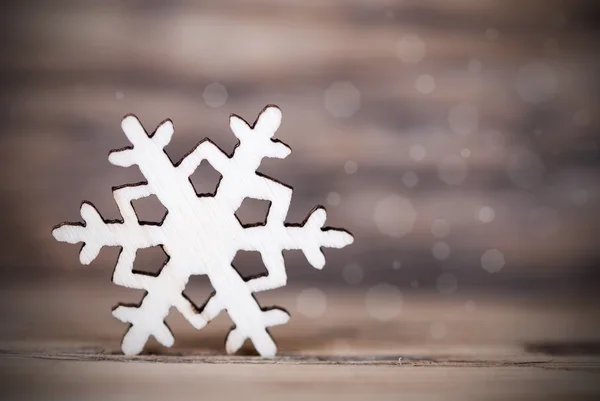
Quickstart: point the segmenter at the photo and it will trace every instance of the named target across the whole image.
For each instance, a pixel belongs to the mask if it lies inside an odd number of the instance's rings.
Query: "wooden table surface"
[[[197,332],[174,312],[167,319],[177,341],[170,350],[151,342],[142,356],[126,357],[120,354],[119,343],[125,327],[109,314],[116,301],[134,301],[139,294],[93,279],[88,280],[17,285],[2,289],[3,320],[0,349],[0,375],[5,399],[55,399],[59,400],[104,399],[132,400],[195,399],[301,400],[312,399],[376,400],[401,399],[430,400],[559,400],[598,399],[600,388],[599,328],[594,317],[595,300],[557,297],[553,298],[478,294],[451,296],[404,291],[402,301],[379,299],[378,311],[396,307],[397,317],[387,321],[376,320],[365,306],[365,297],[362,291],[331,290],[327,295],[327,308],[322,316],[309,319],[296,311],[296,298],[301,289],[292,287],[259,296],[262,305],[277,304],[288,308],[292,315],[291,323],[271,330],[279,346],[279,356],[274,360],[259,359],[247,344],[241,355],[224,356],[224,341],[230,322],[224,313],[201,332]],[[194,299],[203,299],[209,289],[193,285],[188,294]]]

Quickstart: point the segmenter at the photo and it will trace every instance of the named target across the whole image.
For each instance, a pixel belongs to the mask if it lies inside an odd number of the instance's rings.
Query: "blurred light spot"
[[[490,28],[485,31],[485,38],[490,41],[498,39],[500,35],[498,30]]]
[[[477,129],[479,116],[477,108],[474,105],[466,103],[459,103],[451,108],[448,116],[448,120],[450,127],[455,133],[465,135],[471,134]]]
[[[468,72],[472,73],[473,74],[477,74],[481,72],[482,68],[482,64],[479,60],[475,59],[473,59],[468,62],[468,67],[467,65]]]
[[[417,288],[419,287],[419,283],[418,280],[412,280],[410,284],[411,287],[413,288]]]
[[[576,125],[581,126],[585,126],[589,125],[590,119],[589,113],[585,110],[578,110],[574,115],[573,120]]]
[[[483,223],[488,223],[492,222],[495,218],[495,210],[492,208],[488,206],[484,206],[479,209],[478,216],[479,221]]]
[[[392,265],[393,269],[397,270],[400,269],[401,265],[402,264],[398,261],[396,260],[394,261],[393,261]]]
[[[467,312],[471,312],[475,311],[476,307],[476,303],[475,302],[471,300],[467,300],[465,303],[465,309]]]
[[[443,260],[447,259],[450,254],[450,248],[448,244],[446,242],[438,241],[433,245],[432,249],[432,253],[435,259],[439,260]]]
[[[376,205],[374,213],[374,221],[381,233],[393,237],[401,237],[409,233],[413,228],[416,218],[416,213],[411,202],[407,199],[398,195],[393,195],[380,200]]]
[[[360,107],[360,93],[356,87],[351,82],[345,81],[336,81],[327,88],[324,95],[325,107],[334,117],[342,118],[346,118],[350,117],[356,113]]]
[[[506,172],[510,180],[516,185],[524,189],[531,189],[541,184],[545,170],[545,166],[539,157],[535,154],[524,148],[520,148],[511,153],[508,157],[506,163]]]
[[[588,191],[585,189],[576,189],[571,192],[569,197],[572,203],[578,206],[581,206],[588,202],[590,196]]]
[[[534,130],[534,135],[538,136],[538,137],[542,135],[543,133],[542,129],[540,127],[536,127]]]
[[[356,173],[358,169],[358,166],[356,162],[354,161],[347,161],[344,166],[344,169],[346,173],[351,175],[352,174]]]
[[[123,92],[119,91],[117,91],[115,95],[116,99],[118,100],[122,100],[124,97],[125,96]]]
[[[327,307],[327,300],[324,292],[316,288],[308,288],[301,291],[298,295],[296,301],[296,308],[298,312],[309,318],[315,318],[324,314]]]
[[[422,145],[416,144],[417,145],[412,145],[410,149],[409,154],[412,159],[416,161],[420,161],[424,159],[426,156],[426,150]]]
[[[458,185],[462,183],[466,177],[467,173],[467,165],[465,161],[461,158],[455,155],[451,155],[441,160],[438,166],[438,175],[440,179],[444,182],[449,185]]]
[[[332,206],[337,206],[339,205],[341,201],[341,197],[339,193],[335,192],[330,192],[327,196],[327,203]]]
[[[443,339],[447,334],[447,329],[445,324],[440,322],[435,322],[431,324],[430,329],[430,333],[431,337],[437,340]]]
[[[456,278],[453,274],[449,273],[443,273],[437,278],[436,283],[436,287],[439,293],[444,294],[451,294],[456,291],[458,286],[458,282]]]
[[[417,174],[411,171],[410,171],[403,174],[402,181],[405,186],[409,188],[413,188],[417,185],[419,180]]]
[[[496,249],[491,249],[486,251],[485,251],[481,258],[481,264],[483,269],[490,273],[496,273],[500,271],[504,267],[505,263],[505,259],[503,253]]]
[[[415,87],[420,93],[424,94],[428,94],[432,93],[435,89],[435,87],[436,87],[434,78],[430,75],[424,74],[417,77],[417,78],[415,82]]]
[[[398,40],[396,48],[398,57],[405,63],[415,64],[420,62],[424,58],[426,51],[426,46],[424,41],[420,39],[419,35],[406,35]]]
[[[203,93],[203,97],[205,102],[209,107],[216,108],[223,106],[226,102],[228,97],[228,93],[226,89],[221,83],[214,82],[208,85],[207,85]]]
[[[386,283],[382,283],[372,287],[367,291],[365,299],[367,313],[372,317],[378,320],[385,321],[391,320],[398,316],[401,310],[402,304],[402,298],[400,290],[395,286]]]
[[[545,41],[544,46],[544,51],[548,54],[552,55],[556,55],[560,53],[560,47],[558,41],[554,38],[550,38]]]
[[[539,103],[547,101],[553,98],[557,91],[558,83],[554,72],[551,67],[544,63],[538,62],[532,62],[518,69],[516,81],[516,88],[517,92],[522,99],[528,102],[535,103]]]
[[[560,228],[560,219],[557,211],[551,208],[542,206],[533,209],[528,216],[528,221],[531,232],[538,238],[545,239],[557,233]]]
[[[357,264],[348,264],[343,270],[342,274],[345,281],[349,284],[354,285],[359,284],[362,280],[364,276],[362,267]]]
[[[461,157],[465,158],[469,158],[471,154],[471,153],[470,149],[466,148],[463,148],[460,152]]]
[[[433,235],[438,238],[442,238],[447,236],[450,232],[450,225],[446,220],[440,219],[436,219],[432,224],[431,230]]]

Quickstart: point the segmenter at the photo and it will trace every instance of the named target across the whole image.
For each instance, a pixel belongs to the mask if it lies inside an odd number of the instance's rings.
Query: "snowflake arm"
[[[322,207],[318,207],[313,210],[304,224],[300,226],[290,226],[286,227],[288,235],[283,245],[285,249],[297,249],[302,250],[310,264],[317,269],[322,269],[325,265],[325,259],[321,249],[322,247],[339,249],[344,247],[353,243],[354,239],[350,233],[342,229],[324,227],[326,219],[326,210]]]
[[[291,149],[287,145],[280,141],[273,138],[281,123],[282,116],[281,111],[277,106],[271,105],[267,105],[259,114],[256,120],[251,126],[242,118],[234,114],[230,115],[230,127],[235,136],[239,139],[240,143],[234,154],[234,158],[241,156],[246,164],[258,166],[263,157],[284,159],[291,153]],[[256,171],[255,167],[252,171]]]
[[[259,251],[267,271],[267,275],[251,279],[247,283],[248,289],[252,292],[261,292],[285,286],[287,278],[282,250],[302,250],[310,264],[317,269],[322,269],[325,264],[325,259],[320,247],[341,248],[353,243],[353,236],[344,230],[323,227],[326,220],[326,212],[324,208],[319,207],[314,209],[304,224],[284,226],[267,224],[263,226],[250,227],[245,229],[245,240],[240,249],[251,251]],[[214,293],[210,298],[200,313],[207,323],[212,320],[224,309],[224,305],[220,298],[218,293]],[[273,238],[279,238],[278,248],[273,246]]]
[[[115,284],[130,288],[146,290],[149,294],[155,292],[159,293],[164,291],[164,296],[168,298],[171,305],[175,306],[188,322],[197,329],[200,329],[206,325],[206,321],[202,317],[196,310],[193,304],[184,296],[179,288],[172,288],[167,287],[168,291],[164,289],[158,281],[160,278],[141,273],[133,273],[133,265],[135,257],[135,251],[124,247],[119,256],[112,280]],[[112,314],[123,322],[134,323],[130,320],[123,320],[117,311]],[[123,307],[129,309],[139,309],[137,308]]]
[[[322,269],[325,264],[325,259],[320,247],[341,248],[353,243],[353,237],[347,231],[323,227],[326,219],[326,212],[324,208],[318,206],[309,216],[305,223],[301,225],[275,226],[268,224],[264,226],[251,227],[245,230],[245,241],[242,250],[256,250],[263,254],[263,261],[274,257],[268,255],[274,251],[270,243],[273,238],[278,238],[278,252],[285,250],[302,250],[310,264],[317,269]]]
[[[159,227],[150,225],[143,225],[114,222],[105,222],[92,204],[87,202],[83,202],[80,212],[85,224],[79,223],[68,223],[62,224],[54,228],[53,233],[54,238],[59,241],[74,244],[80,242],[84,243],[80,253],[80,262],[85,265],[90,264],[97,256],[103,246],[119,246],[128,245],[137,249],[146,248],[158,245],[163,241],[162,234]]]
[[[117,284],[135,288],[141,288],[147,290],[147,295],[142,301],[139,307],[122,305],[113,310],[113,316],[125,323],[131,324],[122,342],[122,351],[128,355],[134,355],[140,352],[150,336],[154,336],[158,342],[167,347],[171,347],[175,343],[171,332],[164,322],[171,306],[175,306],[182,314],[195,328],[199,329],[205,326],[206,322],[195,310],[193,306],[182,294],[182,284],[170,265],[170,260],[163,268],[159,277],[155,277],[132,273],[133,262],[136,253],[124,248],[120,255],[113,280]]]
[[[157,150],[161,151],[171,140],[173,133],[173,125],[170,120],[166,120],[161,123],[151,137],[148,136],[138,119],[132,115],[127,115],[121,122],[122,129],[126,136],[133,145],[133,147],[128,147],[111,151],[109,155],[109,162],[116,166],[127,167],[137,164],[144,160],[150,155]]]
[[[239,205],[245,197],[270,201],[271,205],[267,218],[266,226],[250,227],[246,229],[245,238],[249,240],[246,244],[248,250],[256,250],[260,252],[267,271],[266,275],[254,278],[247,282],[248,289],[252,292],[260,292],[285,286],[287,278],[282,251],[284,249],[302,249],[312,265],[319,269],[324,266],[325,260],[320,248],[321,246],[342,247],[352,242],[352,236],[345,231],[328,229],[322,230],[326,215],[324,209],[316,209],[304,226],[293,226],[283,227],[292,197],[292,188],[259,173],[255,173],[244,179],[252,185],[247,185],[243,193],[237,192],[238,200],[233,203]],[[281,122],[281,111],[275,106],[267,106],[260,114],[255,123],[251,126],[238,116],[232,115],[230,119],[231,129],[240,140],[240,145],[234,154],[232,161],[248,170],[256,170],[263,157],[285,158],[289,153],[289,147],[281,142],[272,139]],[[217,316],[225,307],[218,293],[210,298],[202,310],[201,314],[207,322]],[[230,198],[237,195],[225,183],[220,194]],[[281,248],[276,240],[276,247],[268,245],[274,242],[272,238],[285,239],[285,246]],[[317,242],[312,242],[303,238],[308,235]]]
[[[267,270],[267,275],[265,275],[250,279],[246,284],[250,292],[260,292],[285,286],[287,281],[287,276],[282,251],[273,248],[271,253],[264,250],[261,253],[264,264]],[[209,322],[222,312],[225,307],[220,298],[218,293],[214,293],[209,299],[205,306],[202,308],[201,315],[206,322]]]
[[[262,317],[264,328],[286,324],[289,320],[290,316],[286,311],[278,308],[276,308],[262,311]],[[236,327],[231,330],[226,339],[226,349],[227,353],[232,354],[238,351],[248,337],[240,328]],[[268,345],[269,341],[272,346],[271,350],[265,349],[263,348],[262,356],[268,356],[273,357],[276,351],[276,347],[272,340],[266,331],[262,334],[268,336],[268,340],[264,339]]]

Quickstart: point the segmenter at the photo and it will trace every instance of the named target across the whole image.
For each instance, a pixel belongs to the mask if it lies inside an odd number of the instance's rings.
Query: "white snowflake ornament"
[[[119,305],[112,314],[130,326],[122,342],[122,349],[125,354],[134,355],[141,352],[150,336],[154,336],[163,346],[170,347],[175,341],[164,320],[173,306],[197,329],[201,329],[224,309],[235,323],[226,340],[226,352],[235,353],[248,338],[262,357],[274,357],[278,349],[266,328],[287,323],[290,315],[280,308],[262,309],[251,293],[283,287],[287,279],[282,250],[301,249],[313,267],[321,270],[326,262],[320,247],[341,248],[353,242],[353,237],[343,229],[323,228],[327,214],[322,206],[315,208],[302,225],[284,224],[292,196],[292,188],[256,172],[263,158],[284,158],[290,154],[290,148],[273,137],[281,122],[281,110],[270,104],[260,114],[252,127],[235,114],[230,117],[230,127],[240,142],[230,157],[208,139],[202,141],[177,164],[173,164],[164,149],[173,136],[173,124],[169,119],[160,124],[154,134],[148,135],[136,117],[128,114],[122,121],[122,129],[133,146],[111,151],[108,160],[115,165],[125,167],[137,164],[147,181],[113,188],[114,198],[123,217],[123,221],[105,221],[91,203],[83,202],[80,213],[85,223],[64,223],[53,229],[53,236],[59,241],[71,243],[84,242],[79,259],[85,266],[94,260],[103,246],[118,246],[122,247],[112,279],[116,285],[145,290],[147,294],[138,307]],[[132,271],[136,250],[161,245],[169,259],[157,276]],[[231,264],[237,250],[259,251],[269,274],[245,281]],[[205,159],[223,176],[214,195],[197,196],[189,178]],[[207,275],[215,291],[200,312],[183,293],[190,275]],[[245,226],[234,215],[245,198],[271,201],[266,221],[262,224]],[[162,222],[152,223],[139,221],[131,201],[155,194],[168,211]]]

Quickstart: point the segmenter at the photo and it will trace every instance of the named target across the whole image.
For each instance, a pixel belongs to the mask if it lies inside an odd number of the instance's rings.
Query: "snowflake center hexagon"
[[[233,258],[237,249],[235,245],[235,238],[243,238],[243,229],[229,208],[223,208],[216,198],[208,197],[187,199],[189,207],[183,207],[175,212],[168,214],[163,223],[165,238],[164,247],[171,256],[186,262],[190,274],[208,274],[211,269],[221,269],[228,265]]]
[[[85,223],[64,223],[54,228],[53,235],[57,240],[71,243],[84,242],[80,257],[81,264],[90,264],[103,246],[122,246],[112,281],[118,285],[148,291],[138,307],[121,305],[112,312],[115,317],[131,325],[122,341],[122,351],[127,354],[139,354],[151,335],[167,348],[174,343],[174,337],[164,321],[173,306],[197,329],[201,329],[222,311],[226,310],[235,325],[227,336],[226,349],[228,353],[235,353],[249,338],[261,356],[274,357],[277,348],[266,328],[287,323],[290,314],[279,308],[263,310],[251,293],[277,288],[286,284],[287,279],[282,250],[297,249],[303,251],[310,264],[321,270],[326,262],[320,247],[341,248],[353,242],[352,236],[344,230],[323,227],[327,215],[322,207],[315,208],[302,225],[284,224],[292,196],[292,188],[256,172],[263,158],[286,158],[290,153],[290,147],[273,138],[281,122],[281,110],[269,104],[260,114],[252,127],[235,114],[230,117],[230,125],[239,142],[232,155],[227,155],[209,140],[202,141],[177,164],[173,164],[163,150],[173,136],[173,124],[168,120],[162,123],[152,135],[147,134],[135,116],[126,116],[122,123],[123,131],[133,146],[110,152],[109,161],[115,165],[125,167],[137,165],[148,181],[114,188],[113,195],[123,217],[123,222],[104,221],[96,209],[88,202],[82,203],[81,214]],[[170,258],[156,277],[134,272],[133,266],[137,250],[161,245]],[[222,176],[215,195],[198,197],[189,178],[203,161],[207,161]],[[232,267],[232,261],[238,251],[259,251],[268,274],[246,280]],[[191,276],[206,274],[216,292],[200,311],[182,294]],[[155,195],[168,212],[162,224],[138,223],[132,201]],[[265,224],[243,226],[235,214],[246,197],[271,202]]]

